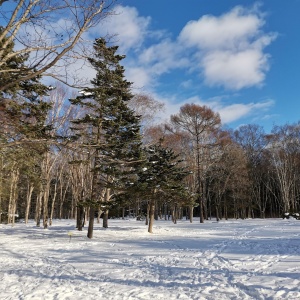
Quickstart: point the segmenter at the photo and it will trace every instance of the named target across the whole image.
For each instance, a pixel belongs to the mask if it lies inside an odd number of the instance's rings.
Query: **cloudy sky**
[[[166,102],[167,114],[177,113],[183,103],[194,103],[208,106],[220,113],[223,124],[233,129],[240,125],[253,123],[262,125],[268,132],[274,124],[278,125],[300,121],[299,101],[300,91],[300,56],[299,52],[300,38],[300,0],[283,1],[279,0],[252,1],[240,0],[192,0],[186,1],[172,0],[120,0],[116,10],[118,14],[112,17],[99,29],[101,33],[115,35],[114,40],[120,47],[120,52],[127,56],[124,62],[128,78],[134,82],[135,91],[149,92],[158,100]]]

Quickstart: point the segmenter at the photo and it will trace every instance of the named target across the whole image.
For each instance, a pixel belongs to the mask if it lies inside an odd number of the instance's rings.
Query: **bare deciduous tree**
[[[184,131],[190,136],[191,146],[194,150],[195,166],[195,177],[200,210],[200,222],[204,223],[204,203],[205,191],[203,191],[203,176],[207,169],[207,158],[211,156],[210,149],[215,143],[215,134],[221,126],[221,122],[219,114],[214,112],[209,108],[205,106],[201,106],[194,104],[186,104],[181,107],[179,113],[171,116],[171,122],[175,129]]]
[[[274,127],[271,134],[267,136],[268,142],[267,151],[268,149],[270,161],[276,175],[281,198],[281,202],[284,212],[294,212],[297,208],[297,201],[298,195],[295,194],[296,189],[295,189],[298,177],[299,159],[300,131],[300,127],[298,123],[293,125],[275,126]]]
[[[76,60],[86,57],[89,45],[84,39],[84,33],[93,27],[99,24],[103,19],[112,14],[112,7],[116,0],[76,0],[72,1],[66,0],[19,0],[21,1],[2,0],[0,3],[1,8],[0,12],[0,16],[5,25],[1,26],[0,37],[0,75],[4,73],[10,73],[15,76],[13,80],[0,87],[0,91],[4,91],[19,82],[34,78],[39,75],[44,75],[51,76],[64,82],[70,84],[70,73],[67,72],[69,67],[73,65]],[[3,68],[9,60],[21,55],[27,55],[29,59],[26,70],[22,69],[17,69]],[[6,51],[6,48],[13,42],[16,47],[16,51]],[[77,85],[73,77],[72,85]]]
[[[135,111],[135,114],[141,117],[141,122],[143,131],[153,125],[159,113],[160,112],[164,110],[164,103],[160,102],[156,100],[150,95],[140,93],[142,94],[137,94],[128,102],[128,106],[133,110]]]
[[[250,124],[241,126],[238,130],[234,131],[234,138],[241,146],[245,153],[248,163],[248,170],[251,181],[251,197],[254,205],[257,205],[259,208],[261,217],[264,217],[265,213],[266,203],[264,196],[262,198],[263,190],[265,187],[263,180],[264,175],[265,171],[265,166],[263,166],[263,155],[266,144],[265,133],[262,127],[258,125],[254,124]]]

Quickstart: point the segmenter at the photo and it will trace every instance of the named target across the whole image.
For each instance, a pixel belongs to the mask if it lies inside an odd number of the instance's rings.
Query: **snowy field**
[[[175,225],[169,221],[156,221],[153,234],[147,234],[147,228],[141,221],[129,220],[109,220],[109,229],[104,229],[97,223],[95,227],[94,238],[90,240],[86,238],[86,227],[82,233],[75,230],[73,220],[54,220],[54,225],[49,229],[35,228],[33,221],[29,225],[17,224],[13,227],[0,224],[0,299],[59,299],[113,299],[149,299],[153,300],[164,299],[209,299],[213,300],[224,299],[244,300],[249,299],[300,299],[300,221],[276,219],[264,220],[234,220],[217,222],[209,221],[199,225],[197,218],[192,225],[187,221],[180,221]]]

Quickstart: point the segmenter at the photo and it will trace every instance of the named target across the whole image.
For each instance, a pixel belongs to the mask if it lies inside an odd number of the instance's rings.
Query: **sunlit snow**
[[[226,299],[300,299],[300,220],[288,219],[208,221],[201,225],[197,219],[192,224],[183,219],[174,224],[170,221],[156,221],[153,229],[154,233],[149,235],[143,222],[133,219],[121,220],[109,220],[109,228],[105,229],[99,224],[95,224],[94,237],[91,241],[86,236],[87,227],[81,232],[75,231],[74,220],[54,220],[53,226],[46,230],[35,227],[32,220],[28,225],[18,223],[13,226],[0,224],[0,299],[110,299],[152,299],[207,299],[211,300]]]

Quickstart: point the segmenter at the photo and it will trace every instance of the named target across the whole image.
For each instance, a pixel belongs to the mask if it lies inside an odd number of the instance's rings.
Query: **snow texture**
[[[110,227],[105,229],[96,223],[93,240],[86,239],[86,227],[81,233],[75,230],[73,220],[54,220],[54,225],[46,230],[35,227],[32,220],[28,225],[19,223],[12,227],[8,225],[0,225],[0,299],[34,299],[38,300],[43,299],[109,299],[113,300],[124,299],[149,299],[153,300],[198,299],[208,300],[229,299],[243,300],[252,299],[300,299],[300,220],[288,219],[209,221],[199,225],[199,219],[192,224],[185,220],[179,221],[176,225],[169,221],[155,221],[154,234],[149,234],[143,221],[129,220],[109,220]]]

